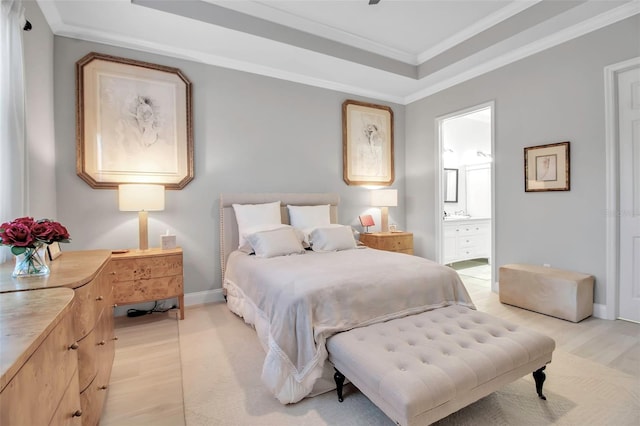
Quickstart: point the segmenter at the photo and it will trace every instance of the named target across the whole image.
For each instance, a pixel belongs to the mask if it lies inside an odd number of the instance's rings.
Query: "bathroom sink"
[[[444,220],[456,220],[467,219],[471,217],[470,215],[449,215],[444,217]]]

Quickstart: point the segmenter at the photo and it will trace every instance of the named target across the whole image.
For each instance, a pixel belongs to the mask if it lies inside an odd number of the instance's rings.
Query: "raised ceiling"
[[[54,34],[150,52],[230,68],[397,103],[406,104],[545,49],[639,13],[640,0],[423,0],[383,0],[376,5],[369,5],[367,0],[227,1],[205,0],[37,0]]]

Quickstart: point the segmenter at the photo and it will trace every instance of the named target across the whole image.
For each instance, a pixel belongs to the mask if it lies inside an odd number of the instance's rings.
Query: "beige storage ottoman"
[[[591,275],[534,265],[518,264],[510,264],[499,267],[499,298],[502,303],[508,304],[574,322],[578,322],[592,315],[593,307],[594,277]]]

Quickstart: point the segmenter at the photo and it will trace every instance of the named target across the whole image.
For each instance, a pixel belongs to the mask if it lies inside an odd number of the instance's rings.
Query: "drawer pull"
[[[72,417],[81,417],[82,415],[82,410],[79,409],[75,411],[72,415]]]
[[[69,346],[68,349],[71,350],[76,350],[80,347],[79,346],[78,342],[75,342]]]
[[[96,301],[102,301],[104,299],[103,296],[97,296],[96,299]]]
[[[117,272],[114,271],[110,272],[110,275],[116,275],[116,273]]]
[[[112,340],[117,341],[118,339],[117,335],[116,337],[115,335]]]
[[[106,344],[107,343],[103,340],[99,342],[98,345],[98,346],[102,346]]]
[[[106,385],[101,385],[103,386],[99,386],[98,389],[99,390],[105,390],[109,387]]]

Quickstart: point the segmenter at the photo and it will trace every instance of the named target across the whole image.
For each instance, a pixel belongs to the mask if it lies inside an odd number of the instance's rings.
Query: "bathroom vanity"
[[[465,260],[480,258],[485,258],[490,259],[491,253],[491,218],[459,217],[448,217],[444,219],[443,230],[444,244],[443,259],[443,263],[448,264]]]

